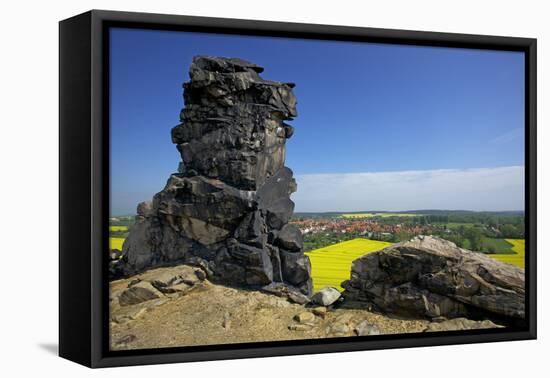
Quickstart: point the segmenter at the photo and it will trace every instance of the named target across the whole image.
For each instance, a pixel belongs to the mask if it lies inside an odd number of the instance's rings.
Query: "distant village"
[[[322,233],[337,233],[359,235],[369,238],[391,239],[393,235],[404,233],[414,236],[424,234],[430,234],[433,230],[433,226],[429,225],[418,225],[420,224],[408,225],[399,223],[395,224],[380,223],[378,220],[364,220],[337,218],[311,218],[309,219],[298,219],[291,222],[299,228],[304,235]]]
[[[492,254],[498,251],[509,251],[510,243],[502,243],[505,238],[524,239],[524,219],[523,214],[494,213],[472,212],[457,211],[444,214],[419,214],[415,216],[406,217],[402,216],[380,217],[350,218],[336,215],[325,216],[321,215],[295,217],[291,222],[299,228],[304,236],[304,247],[306,251],[359,237],[395,243],[408,240],[419,235],[434,235],[448,240],[461,247]]]

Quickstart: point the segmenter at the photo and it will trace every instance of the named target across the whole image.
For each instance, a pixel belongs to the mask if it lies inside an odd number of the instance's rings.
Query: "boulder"
[[[294,84],[265,80],[259,75],[264,69],[255,64],[236,58],[195,56],[189,70],[190,81],[183,84],[185,105],[180,114],[180,124],[171,129],[171,138],[181,157],[177,171],[169,177],[164,188],[149,201],[138,204],[136,222],[124,244],[121,256],[110,262],[109,270],[112,280],[159,266],[186,264],[200,264],[211,279],[216,282],[260,288],[274,284],[287,286],[288,290],[281,291],[299,301],[305,300],[298,293],[308,296],[312,290],[309,259],[303,252],[303,241],[300,231],[288,223],[294,210],[294,204],[289,196],[298,189],[292,172],[285,164],[286,139],[294,134],[294,128],[285,122],[297,116],[296,99],[293,93]],[[159,281],[157,285],[164,288],[171,286]]]
[[[340,292],[334,288],[330,287],[325,287],[318,292],[313,295],[312,300],[313,303],[323,306],[329,306],[336,302],[341,296]]]
[[[342,284],[345,289],[344,296],[346,301],[372,303],[382,311],[412,316],[457,318],[472,315],[476,317],[489,316],[523,320],[525,316],[525,295],[524,270],[509,264],[503,263],[482,254],[462,249],[450,242],[436,237],[420,236],[406,242],[396,244],[380,251],[367,254],[354,261],[352,265],[351,279]]]

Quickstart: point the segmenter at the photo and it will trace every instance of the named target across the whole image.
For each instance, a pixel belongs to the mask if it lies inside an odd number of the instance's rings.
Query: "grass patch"
[[[352,219],[355,218],[370,218],[379,217],[383,218],[392,217],[414,217],[419,216],[418,214],[398,213],[347,213],[339,215],[342,218]]]
[[[358,238],[306,252],[311,261],[314,290],[317,291],[327,286],[335,287],[337,290],[344,291],[340,284],[350,278],[350,274],[352,262],[359,257],[371,252],[377,251],[392,245],[392,243],[372,240],[364,238]]]
[[[517,253],[513,250],[513,244],[506,240],[508,239],[482,237],[482,242],[483,248],[483,252],[491,252],[498,254],[513,254]]]

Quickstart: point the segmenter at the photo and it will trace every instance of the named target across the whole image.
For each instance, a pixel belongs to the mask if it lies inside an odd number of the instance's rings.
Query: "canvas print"
[[[392,335],[508,329],[525,326],[525,83],[525,58],[522,52],[153,30],[110,28],[109,41],[110,212],[109,217],[109,342],[111,351],[333,338],[365,338]]]

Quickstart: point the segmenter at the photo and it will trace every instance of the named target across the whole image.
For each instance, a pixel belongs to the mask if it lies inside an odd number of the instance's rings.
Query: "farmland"
[[[310,257],[312,268],[312,275],[315,292],[327,286],[331,286],[336,288],[341,291],[343,290],[340,285],[342,281],[349,280],[352,261],[365,254],[380,250],[391,245],[391,243],[366,239],[367,238],[358,238],[350,240],[313,250],[305,253]]]
[[[128,226],[114,225],[110,225],[109,227],[109,231],[126,231],[128,230]]]
[[[346,241],[313,250],[305,253],[310,257],[312,268],[312,275],[315,292],[327,286],[331,286],[336,288],[341,291],[343,290],[340,285],[342,281],[349,279],[352,262],[365,254],[383,249],[393,244],[392,243],[366,239],[367,238],[357,238]],[[524,268],[525,252],[525,241],[522,239],[491,239],[487,241],[493,243],[498,247],[497,251],[501,251],[506,253],[488,254],[492,258]]]
[[[400,213],[389,213],[383,212],[385,213],[347,213],[341,214],[341,218],[351,219],[362,218],[373,218],[378,217],[382,218],[395,217],[414,217],[419,216],[418,214]]]
[[[116,237],[110,237],[109,239],[110,245],[110,249],[115,249],[122,250],[122,246],[125,239],[126,238]]]
[[[509,240],[511,239],[494,238],[482,237],[482,247],[481,251],[487,253],[510,254],[516,254],[513,248],[514,246]]]
[[[109,225],[109,231],[110,249],[115,249],[122,250],[122,246],[125,239],[128,235],[129,231],[129,227],[126,225]]]
[[[506,241],[512,245],[512,250],[515,254],[506,253],[508,254],[489,254],[488,256],[503,262],[512,264],[517,266],[521,268],[525,267],[525,239],[506,239]]]

